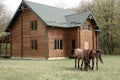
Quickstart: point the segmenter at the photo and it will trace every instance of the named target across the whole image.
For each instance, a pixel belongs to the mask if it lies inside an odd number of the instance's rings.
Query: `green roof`
[[[90,14],[93,14],[89,11],[85,12],[83,12],[69,15],[65,16],[66,17],[66,21],[67,21],[69,27],[79,26],[83,25],[86,20]]]
[[[47,25],[52,26],[69,27],[68,26],[66,22],[65,15],[68,15],[76,13],[76,12],[65,9],[58,8],[44,5],[40,4],[27,1],[25,1],[26,4],[40,17]]]
[[[25,5],[29,8],[41,19],[42,19],[43,22],[48,26],[60,27],[65,28],[69,28],[73,27],[80,26],[83,24],[90,14],[91,14],[93,13],[86,11],[88,12],[77,13],[77,12],[65,9],[58,8],[54,7],[41,4],[28,1],[24,0],[23,0],[20,5],[12,19],[6,30],[6,31],[10,31],[7,29],[11,28],[12,25],[16,19],[20,11],[19,10],[20,6],[24,4]]]

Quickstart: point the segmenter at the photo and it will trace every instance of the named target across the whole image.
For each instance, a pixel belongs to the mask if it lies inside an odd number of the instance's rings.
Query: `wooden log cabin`
[[[71,11],[66,9],[62,9],[45,5],[23,0],[19,6],[15,14],[11,20],[6,30],[6,32],[9,32],[10,34],[10,41],[11,51],[10,49],[11,55],[12,57],[27,58],[46,58],[44,59],[57,58],[70,57],[71,55],[71,50],[75,48],[88,49],[96,49],[97,47],[97,35],[100,30],[99,26],[98,26],[96,21],[92,13],[92,12],[87,11],[78,13],[79,12]]]

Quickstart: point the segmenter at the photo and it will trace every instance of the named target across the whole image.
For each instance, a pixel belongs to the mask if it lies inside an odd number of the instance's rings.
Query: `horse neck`
[[[92,57],[93,51],[94,50],[89,50],[88,55],[90,56],[88,57]]]
[[[85,49],[84,52],[84,57],[86,60],[88,64],[90,62],[89,53],[88,51],[87,53]]]

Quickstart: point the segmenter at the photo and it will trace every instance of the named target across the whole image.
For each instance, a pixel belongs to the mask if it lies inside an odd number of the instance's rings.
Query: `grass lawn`
[[[74,59],[70,59],[54,60],[22,60],[1,59],[0,60],[0,80],[120,80],[120,56],[105,56],[103,57],[104,63],[105,64],[101,64],[99,61],[99,69],[98,71],[94,69],[92,72],[92,70],[86,71],[80,71],[79,69],[75,69],[74,66]]]

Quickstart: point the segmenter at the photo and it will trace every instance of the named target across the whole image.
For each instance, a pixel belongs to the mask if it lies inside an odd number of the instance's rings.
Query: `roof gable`
[[[23,0],[17,10],[15,14],[9,24],[6,30],[6,31],[10,31],[7,29],[11,28],[12,25],[17,18],[18,15],[20,11],[18,10],[22,9],[23,4],[24,6],[29,8],[31,10],[42,20],[43,20],[44,23],[48,26],[60,27],[65,28],[69,28],[83,25],[86,20],[90,14],[91,16],[92,14],[92,13],[88,11],[86,12],[78,13],[74,11],[72,11],[65,9],[58,8],[45,5],[32,2],[24,0]],[[95,18],[93,21],[97,24],[95,20]]]
[[[83,25],[87,18],[88,18],[89,14],[91,14],[91,12],[81,12],[83,13],[78,13],[65,16],[66,18],[66,20],[68,24],[68,26],[72,27],[76,26],[80,26]]]
[[[94,25],[96,25],[96,29],[100,29],[92,13],[93,12],[87,11],[79,13],[78,13],[65,16],[66,18],[67,23],[69,27],[82,26],[85,22],[87,19],[88,18],[91,20]]]

